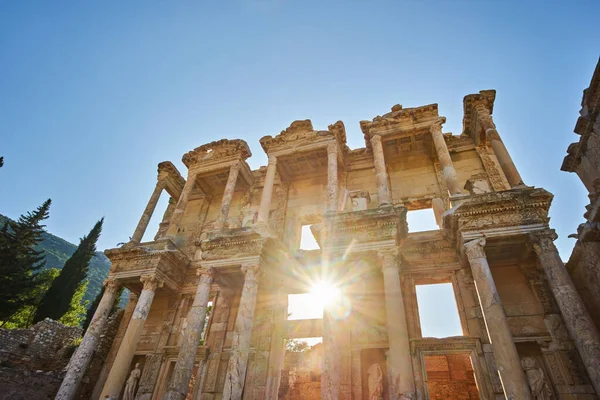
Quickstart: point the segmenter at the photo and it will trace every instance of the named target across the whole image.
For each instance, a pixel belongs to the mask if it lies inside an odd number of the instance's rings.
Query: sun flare
[[[323,281],[319,281],[314,284],[310,292],[313,297],[313,301],[321,305],[321,307],[325,307],[332,304],[339,298],[340,294],[340,290],[336,287],[330,283]]]

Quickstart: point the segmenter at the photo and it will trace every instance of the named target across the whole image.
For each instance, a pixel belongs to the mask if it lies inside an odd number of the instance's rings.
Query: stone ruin
[[[597,315],[592,318],[556,248],[548,214],[553,194],[525,184],[504,145],[492,117],[496,91],[486,90],[464,97],[463,129],[458,136],[443,131],[444,117],[439,115],[437,103],[408,109],[396,104],[388,113],[360,123],[366,147],[348,149],[344,124],[340,120],[324,130],[315,129],[310,120],[295,121],[278,135],[264,137],[259,141],[268,158],[268,165],[253,171],[246,162],[252,153],[244,140],[222,140],[206,144],[184,154],[185,179],[170,162],[159,163],[157,184],[129,244],[105,251],[112,263],[104,295],[91,324],[71,362],[55,399],[75,399],[119,287],[127,287],[132,293],[117,334],[90,398],[240,400],[276,399],[280,397],[287,339],[323,337],[323,352],[317,396],[322,399],[596,399],[600,389],[600,341]],[[452,285],[462,335],[438,338],[423,336],[415,287],[438,282]],[[322,319],[288,320],[288,295],[309,292],[313,283],[324,277],[340,291],[339,300],[326,307]],[[407,212],[431,208],[439,229],[417,233],[407,223]],[[154,241],[141,241],[163,190],[171,197]],[[299,248],[303,227],[309,224],[320,249],[306,252]],[[204,328],[208,303],[214,307]]]

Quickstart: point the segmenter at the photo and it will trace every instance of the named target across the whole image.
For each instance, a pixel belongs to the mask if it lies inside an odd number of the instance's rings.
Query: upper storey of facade
[[[277,135],[261,137],[260,143],[268,158],[268,165],[252,171],[246,161],[252,155],[245,140],[221,140],[203,145],[185,154],[182,159],[188,171],[185,180],[170,162],[160,163],[157,185],[130,243],[122,248],[107,251],[117,273],[121,264],[131,264],[137,251],[140,255],[150,247],[173,259],[170,263],[180,267],[167,268],[184,270],[189,263],[217,266],[241,265],[252,258],[264,258],[268,247],[278,255],[300,248],[302,225],[310,225],[322,247],[326,244],[319,232],[329,219],[333,224],[329,229],[338,238],[351,231],[347,224],[354,225],[354,235],[381,236],[378,243],[399,243],[408,231],[405,216],[407,211],[432,208],[439,226],[457,224],[458,213],[443,213],[471,198],[515,189],[534,190],[525,186],[497,131],[492,116],[496,91],[486,90],[464,97],[463,129],[460,136],[442,132],[446,117],[439,116],[437,103],[408,109],[396,104],[388,113],[360,123],[365,141],[365,148],[351,149],[346,145],[346,132],[343,122],[339,121],[322,130],[315,129],[310,120],[295,121]],[[154,242],[143,247],[139,245],[163,188],[171,197]],[[551,197],[548,193],[540,218],[541,224],[546,224],[545,216]],[[394,225],[386,237],[381,227]],[[168,261],[156,259],[157,266]]]

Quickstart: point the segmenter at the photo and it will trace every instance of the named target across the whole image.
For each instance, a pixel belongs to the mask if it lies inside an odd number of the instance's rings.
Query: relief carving
[[[531,391],[533,400],[550,400],[553,398],[553,394],[543,370],[538,365],[536,360],[532,357],[523,357],[521,360],[521,364],[526,375]]]

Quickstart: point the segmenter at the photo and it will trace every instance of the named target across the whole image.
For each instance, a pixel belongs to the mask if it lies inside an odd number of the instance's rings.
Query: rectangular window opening
[[[316,250],[320,248],[318,243],[310,228],[311,228],[312,224],[308,224],[306,225],[302,225],[301,231],[300,248],[302,250]]]
[[[464,335],[462,328],[456,300],[452,283],[442,283],[440,284],[432,284],[416,285],[416,291],[419,317],[421,328],[422,337],[426,337],[443,338]]]
[[[426,208],[428,209],[413,210],[409,210],[406,217],[408,226],[409,233],[414,232],[421,232],[425,231],[438,230],[440,229],[436,221],[435,215],[432,208]]]

